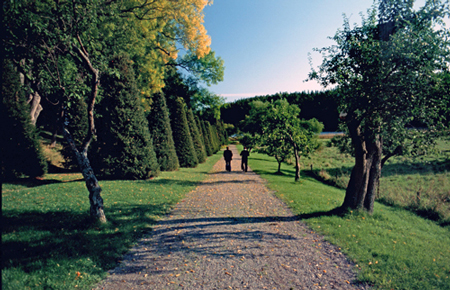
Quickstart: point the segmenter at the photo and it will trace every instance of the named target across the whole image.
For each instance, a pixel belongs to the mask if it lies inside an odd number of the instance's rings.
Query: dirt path
[[[295,217],[288,208],[265,187],[262,179],[250,170],[244,173],[240,169],[240,156],[234,145],[229,147],[233,151],[232,172],[226,172],[224,160],[219,160],[209,177],[194,191],[188,194],[167,217],[158,224],[149,236],[141,240],[124,258],[121,264],[115,269],[110,271],[110,276],[99,284],[98,289],[364,289],[364,286],[352,284],[355,277],[352,264],[333,246],[326,242]]]

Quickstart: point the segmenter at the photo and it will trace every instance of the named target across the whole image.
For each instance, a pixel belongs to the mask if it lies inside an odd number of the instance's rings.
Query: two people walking
[[[245,146],[244,149],[240,154],[242,158],[241,165],[241,169],[246,172],[247,172],[248,168],[248,160],[249,152]],[[223,154],[225,162],[226,162],[226,170],[230,172],[231,170],[231,162],[233,154],[232,153],[230,149],[229,151],[229,147],[226,147],[226,149]]]

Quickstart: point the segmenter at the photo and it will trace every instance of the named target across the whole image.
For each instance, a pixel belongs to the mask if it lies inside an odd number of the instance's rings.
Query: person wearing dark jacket
[[[248,166],[248,160],[249,152],[245,146],[244,149],[240,154],[242,158],[241,165],[242,170],[246,172],[247,172]]]
[[[223,155],[226,163],[226,169],[227,171],[231,171],[231,162],[233,154],[232,153],[230,149],[229,151],[229,147],[226,147],[226,150],[225,150]]]

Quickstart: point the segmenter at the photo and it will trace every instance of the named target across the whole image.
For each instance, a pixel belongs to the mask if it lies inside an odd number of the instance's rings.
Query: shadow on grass
[[[450,171],[450,160],[438,160],[434,161],[428,161],[418,162],[420,161],[412,162],[406,161],[402,163],[388,163],[383,166],[382,173],[382,177],[386,177],[399,175],[403,175],[418,174],[423,175],[441,173],[445,172]],[[341,167],[335,167],[323,168],[331,177],[337,178],[343,175],[350,176],[353,166],[343,166]],[[323,169],[314,167],[312,172],[315,172],[315,178],[320,179],[321,177],[317,174]],[[310,170],[306,170],[310,172]]]
[[[71,173],[79,173],[79,172],[76,168],[72,169],[65,168],[56,166],[52,164],[48,164],[48,173],[60,174]]]
[[[167,205],[120,205],[109,207],[106,213],[109,222],[103,225],[93,222],[88,213],[61,211],[40,212],[36,211],[28,212],[19,212],[4,210],[2,214],[2,270],[7,268],[18,267],[27,272],[38,271],[43,265],[47,265],[51,261],[57,262],[66,260],[73,261],[88,258],[97,266],[96,270],[100,275],[103,270],[114,267],[120,258],[129,249],[130,244],[134,242],[149,230],[149,226],[154,225],[157,221],[150,216],[164,215],[167,211]]]
[[[294,178],[295,174],[295,172],[293,171],[283,170],[282,168],[281,172],[276,171],[260,170],[253,170],[253,172],[259,175],[267,175],[284,176],[288,176]],[[301,173],[302,175],[302,172]]]
[[[65,181],[55,179],[51,179],[31,178],[22,178],[20,179],[19,179],[8,181],[5,183],[16,185],[21,185],[30,188],[46,185],[58,183],[69,182],[80,181],[80,179],[77,180]]]
[[[18,212],[10,210],[3,211],[2,220],[2,234],[7,238],[2,241],[2,269],[18,267],[27,272],[38,271],[43,265],[47,265],[49,261],[74,261],[88,257],[98,268],[96,270],[100,276],[103,270],[113,268],[133,243],[144,235],[157,221],[150,216],[160,216],[166,214],[168,208],[164,204],[158,205],[131,205],[127,206],[122,204],[110,207],[107,211],[108,224],[100,225],[92,221],[87,213],[62,211],[40,212],[36,211],[26,212]],[[173,224],[172,230],[177,229],[200,229],[224,224],[269,223],[296,221],[320,216],[337,214],[336,209],[328,212],[318,212],[287,217],[278,216],[268,217],[240,217],[184,219],[164,221],[159,222],[163,224]],[[234,237],[246,234],[235,232]],[[240,238],[249,238],[247,235]]]

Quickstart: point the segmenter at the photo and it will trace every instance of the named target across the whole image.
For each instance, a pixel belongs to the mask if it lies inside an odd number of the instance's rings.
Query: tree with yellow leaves
[[[112,68],[109,63],[116,55],[127,53],[132,61],[132,68],[137,72],[139,89],[146,97],[164,87],[164,73],[166,65],[172,60],[177,58],[178,50],[176,45],[181,44],[187,52],[201,59],[210,53],[210,39],[203,25],[203,8],[212,2],[205,0],[63,0],[24,0],[3,2],[5,35],[2,39],[3,56],[12,61],[25,78],[25,83],[40,84],[34,88],[42,96],[56,96],[54,101],[61,110],[59,122],[66,138],[77,159],[80,168],[86,181],[91,205],[91,215],[101,221],[106,221],[103,209],[103,200],[100,195],[101,189],[93,172],[87,154],[89,146],[96,133],[94,114],[95,104],[101,92],[100,75],[105,74],[119,76],[120,73]],[[77,99],[85,99],[88,105],[88,132],[81,146],[76,145],[67,127],[71,119],[66,110]]]

